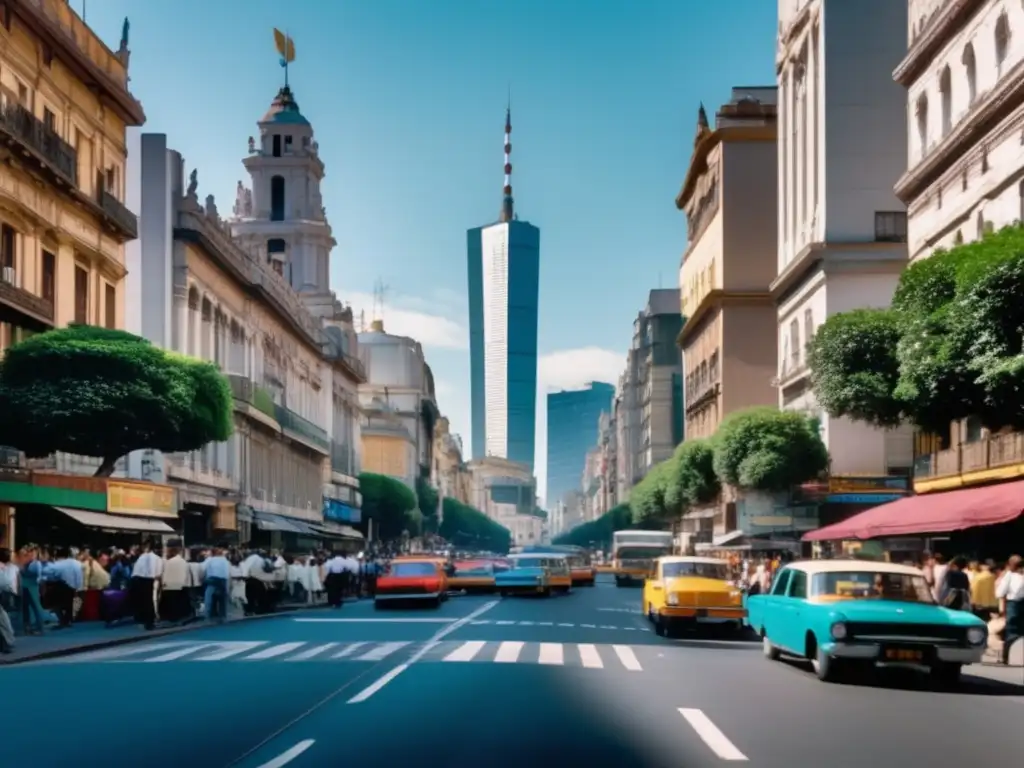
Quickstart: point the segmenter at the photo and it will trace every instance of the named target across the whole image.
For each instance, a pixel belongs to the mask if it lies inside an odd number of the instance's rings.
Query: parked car
[[[773,661],[783,654],[809,660],[820,680],[833,681],[847,671],[885,666],[899,666],[926,669],[943,682],[959,681],[963,665],[981,662],[987,643],[987,624],[969,612],[948,609],[937,604],[921,570],[905,565],[857,560],[822,560],[791,563],[780,570],[767,594],[748,597],[749,624],[762,639],[764,655]]]

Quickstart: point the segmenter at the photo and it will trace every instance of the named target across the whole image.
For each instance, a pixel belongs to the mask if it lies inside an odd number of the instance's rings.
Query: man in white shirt
[[[241,566],[246,586],[246,615],[263,614],[268,611],[269,595],[269,590],[272,579],[273,571],[268,572],[266,567],[267,559],[264,553],[254,551],[242,562]]]
[[[204,599],[206,620],[211,620],[215,618],[221,622],[227,620],[227,611],[231,565],[220,548],[215,548],[210,557],[205,560],[205,592]]]
[[[1008,664],[1011,648],[1016,643],[1024,643],[1024,594],[1024,558],[1015,554],[1008,560],[1006,570],[996,585],[996,597],[1002,602],[1005,621],[1004,642],[1002,656],[1002,662]]]
[[[178,622],[188,618],[191,612],[188,589],[191,585],[191,575],[189,564],[181,554],[181,541],[174,541],[167,548],[167,556],[163,564],[163,574],[161,582],[160,615],[162,619],[172,622]]]
[[[129,589],[131,603],[136,623],[141,624],[148,630],[154,629],[156,620],[155,597],[155,586],[163,574],[163,559],[153,551],[153,545],[150,541],[143,544],[143,550],[133,566]]]
[[[350,571],[345,557],[337,553],[325,563],[325,588],[328,598],[328,604],[334,609],[342,608],[344,595],[345,577]]]
[[[13,628],[7,609],[13,610],[14,598],[17,593],[17,567],[11,568],[11,554],[9,549],[0,548],[0,654],[10,654],[14,651],[15,640]]]

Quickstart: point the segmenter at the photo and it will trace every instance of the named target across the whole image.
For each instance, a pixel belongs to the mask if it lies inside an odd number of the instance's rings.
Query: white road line
[[[564,653],[562,644],[558,643],[541,643],[538,662],[541,664],[552,665],[560,665],[564,664]]]
[[[303,623],[397,623],[401,624],[412,623],[447,624],[457,623],[458,619],[444,618],[425,618],[411,617],[409,618],[294,618],[293,621]]]
[[[520,621],[519,624],[521,626],[533,626],[535,622],[531,621]]]
[[[526,643],[517,641],[506,641],[501,643],[494,659],[495,663],[516,663],[525,644]]]
[[[596,625],[592,624],[581,624],[580,626],[583,628],[597,628]]]
[[[546,627],[554,626],[553,622],[540,622],[539,621],[538,626],[548,626]]]
[[[394,679],[410,666],[421,659],[429,652],[445,637],[470,623],[499,604],[500,600],[493,600],[483,605],[468,615],[452,623],[436,632],[421,649],[411,656],[406,663],[397,666],[365,689],[349,700],[348,703],[359,703],[366,700]]]
[[[603,663],[599,653],[595,645],[591,644],[580,644],[578,647],[583,666],[587,668],[603,668]]]
[[[473,620],[472,625],[476,626],[481,625],[487,625],[491,623],[489,620],[483,620],[481,621],[474,621]]]
[[[324,652],[328,651],[338,645],[337,641],[319,645],[288,658],[287,661],[302,661],[311,659],[319,655]]]
[[[572,623],[559,623],[558,626],[561,627],[573,627],[576,626]]]
[[[246,661],[255,660],[262,660],[272,658],[286,654],[296,650],[307,644],[304,642],[290,642],[273,646],[257,652],[245,658]]]
[[[264,641],[254,641],[250,642],[242,642],[224,643],[220,649],[193,659],[195,661],[218,661],[225,660],[234,656],[252,651],[267,643]]]
[[[123,658],[129,656],[136,656],[141,654],[174,647],[180,647],[186,643],[182,641],[175,641],[141,645],[125,645],[78,655],[69,656],[62,659],[56,659],[56,663],[76,663],[88,661],[121,660],[131,661]]]
[[[364,641],[362,642],[356,642],[348,645],[330,657],[335,659],[347,657],[355,653],[358,649],[368,644]]]
[[[619,628],[615,626],[603,625],[599,627],[600,629],[609,630],[616,630]]]
[[[409,641],[398,641],[385,643],[357,657],[356,661],[379,661],[384,659],[399,650],[409,645]]]
[[[308,739],[300,742],[288,750],[272,760],[260,766],[259,768],[281,768],[289,763],[310,748],[316,741],[312,739]]]
[[[636,628],[634,627],[624,627],[623,629],[627,631],[636,631]]]
[[[501,621],[495,621],[496,625],[505,626],[513,625],[516,623],[513,621],[503,620]]]
[[[444,657],[443,661],[448,662],[468,662],[473,660],[485,646],[487,642],[481,641],[468,641]]]
[[[678,711],[705,743],[720,759],[730,761],[747,761],[748,759],[707,716],[701,709],[679,708]]]
[[[628,646],[624,645],[613,645],[612,648],[625,668],[630,671],[643,671],[640,663],[632,649]]]
[[[157,663],[177,660],[197,651],[212,647],[210,644],[201,644],[199,645],[186,647],[144,660],[148,663]]]

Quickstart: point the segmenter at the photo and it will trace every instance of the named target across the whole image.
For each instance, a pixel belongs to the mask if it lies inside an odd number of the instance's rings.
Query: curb
[[[207,629],[217,626],[226,626],[238,623],[280,618],[288,614],[306,610],[314,610],[328,607],[325,603],[308,606],[283,608],[274,613],[236,618],[219,625],[209,624],[204,621],[195,621],[182,626],[164,628],[129,636],[98,640],[77,645],[44,651],[14,659],[0,659],[0,667],[15,666],[31,662],[64,657],[82,653],[128,645],[158,638],[180,634],[201,629]],[[346,603],[360,602],[356,600],[345,600]]]

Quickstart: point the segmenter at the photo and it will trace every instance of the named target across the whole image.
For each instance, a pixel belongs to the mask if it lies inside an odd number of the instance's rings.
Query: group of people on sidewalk
[[[163,548],[151,541],[127,550],[113,549],[95,553],[88,547],[48,549],[34,545],[23,546],[16,554],[0,548],[0,654],[14,651],[16,623],[24,635],[42,634],[50,624],[63,629],[78,621],[104,621],[109,627],[130,621],[152,630],[159,622],[177,624],[199,619],[224,621],[231,610],[247,615],[273,613],[284,601],[301,606],[326,602],[339,608],[346,597],[372,594],[376,578],[387,561],[387,551],[368,553],[365,557],[321,551],[296,556],[267,550],[212,547],[185,549],[181,541],[172,540]]]

